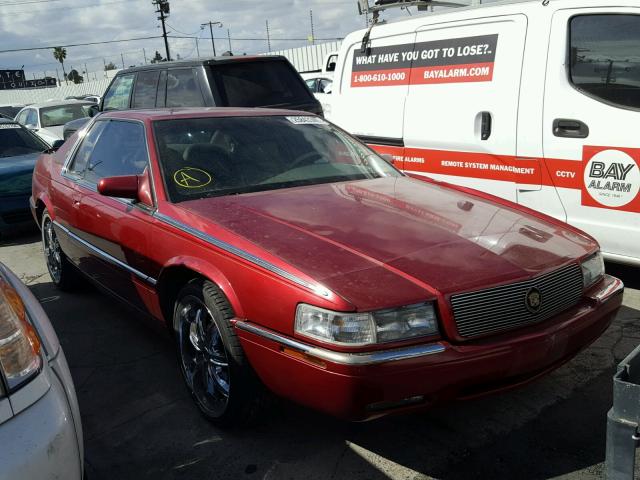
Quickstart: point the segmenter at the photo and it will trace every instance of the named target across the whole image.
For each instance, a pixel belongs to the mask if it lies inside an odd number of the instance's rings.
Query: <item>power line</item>
[[[137,41],[155,39],[162,38],[162,36],[149,36],[147,37],[142,37],[125,39],[117,40],[103,41],[83,43],[73,44],[68,44],[37,47],[21,48],[14,49],[0,50],[0,53],[10,53],[26,51],[50,50],[56,47],[60,47],[67,48],[72,47],[87,46],[117,43],[133,41]],[[193,38],[191,37],[174,37],[177,38]]]
[[[308,38],[274,38],[270,36],[268,37],[245,38],[247,37],[232,37],[232,40],[237,41],[264,41],[268,40],[273,41],[308,41]],[[344,39],[344,37],[330,37],[328,38],[318,38],[315,40],[324,41],[340,41]],[[172,35],[167,38],[177,39],[190,38],[192,39],[197,37],[189,36],[178,36]],[[214,37],[214,40],[227,40],[227,37]]]
[[[37,12],[41,12],[44,14],[49,14],[49,12],[56,10],[71,10],[87,8],[93,8],[111,5],[127,3],[131,3],[132,0],[116,0],[116,1],[94,4],[76,6],[68,7],[59,7],[49,8],[45,10],[38,10]],[[36,12],[32,11],[23,11],[19,12],[2,13],[2,17],[12,16],[27,15],[32,15]]]
[[[19,6],[27,4],[36,4],[43,3],[58,2],[62,0],[25,0],[27,1],[14,2],[0,3],[0,7],[9,6]]]
[[[165,22],[167,26],[177,33],[184,35],[194,35],[202,31],[202,29],[201,28],[195,31],[196,32],[189,33],[183,32],[177,29],[171,25],[167,22]]]

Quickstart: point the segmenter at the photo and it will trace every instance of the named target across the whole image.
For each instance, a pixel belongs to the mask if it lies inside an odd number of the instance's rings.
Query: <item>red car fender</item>
[[[187,256],[178,256],[170,259],[162,268],[158,281],[158,292],[162,290],[163,281],[171,268],[178,267],[182,267],[191,270],[213,282],[222,290],[232,307],[236,317],[243,318],[244,314],[240,301],[231,284],[221,270],[210,263],[198,258]]]

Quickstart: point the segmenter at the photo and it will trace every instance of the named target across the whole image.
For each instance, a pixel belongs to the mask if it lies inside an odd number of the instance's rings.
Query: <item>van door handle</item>
[[[578,120],[568,119],[555,119],[553,122],[553,133],[555,137],[574,138],[587,138],[589,134],[589,127],[583,122]]]
[[[492,131],[492,117],[490,112],[484,111],[481,114],[481,140],[488,140],[491,135]]]

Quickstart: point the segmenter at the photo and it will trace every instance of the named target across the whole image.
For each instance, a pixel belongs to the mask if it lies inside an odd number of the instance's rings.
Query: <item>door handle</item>
[[[491,135],[492,131],[492,117],[490,112],[484,111],[481,114],[481,140],[485,141],[488,140]]]
[[[555,137],[574,138],[587,138],[589,134],[589,128],[584,122],[572,119],[555,119],[553,122],[553,133]]]

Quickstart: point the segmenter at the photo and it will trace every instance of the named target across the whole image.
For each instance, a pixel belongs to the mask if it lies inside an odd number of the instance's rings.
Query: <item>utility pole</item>
[[[146,51],[145,48],[143,48],[143,52],[144,62],[145,66],[148,62],[147,61]]]
[[[315,44],[314,26],[313,19],[313,13],[311,9],[310,10],[310,16],[311,34],[311,43],[314,44]]]
[[[88,81],[90,81],[89,78],[89,74],[86,62],[84,65],[85,67],[85,74],[86,76]]]
[[[57,68],[56,69],[56,77],[58,82],[58,86],[61,86],[61,80],[60,82],[59,72]]]
[[[232,47],[231,42],[230,31],[231,30],[227,29],[228,42],[229,48],[229,52],[232,53]]]
[[[127,68],[125,66],[124,57],[123,53],[121,53],[122,67],[123,69]]]
[[[268,47],[268,52],[271,52],[271,45],[270,40],[269,25],[268,20],[266,20],[266,28]]]
[[[197,54],[197,58],[200,58],[199,45],[199,41],[198,37],[195,37],[196,50]]]
[[[161,21],[166,52],[166,57],[167,61],[171,61],[170,53],[167,35],[165,23],[166,18],[170,13],[170,8],[168,0],[153,0],[152,3],[154,5],[159,9],[155,11],[161,15],[157,19]]]
[[[220,21],[212,22],[210,21],[205,23],[201,24],[201,28],[203,28],[208,25],[210,29],[211,38],[213,53],[214,57],[216,56],[216,52],[213,33],[213,25],[217,25],[220,29],[223,25]]]

